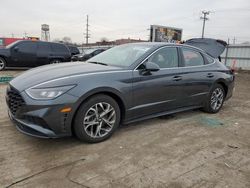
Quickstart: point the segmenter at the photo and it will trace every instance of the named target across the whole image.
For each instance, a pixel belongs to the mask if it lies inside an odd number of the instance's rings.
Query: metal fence
[[[225,50],[221,56],[222,62],[223,62],[228,66],[233,66],[239,69],[248,70],[250,70],[250,45],[229,45]]]

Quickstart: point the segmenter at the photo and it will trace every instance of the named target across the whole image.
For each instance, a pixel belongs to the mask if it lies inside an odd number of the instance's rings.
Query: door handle
[[[213,78],[214,77],[213,73],[208,73],[207,76],[209,78]]]
[[[174,76],[173,79],[174,81],[178,81],[182,80],[182,76]]]

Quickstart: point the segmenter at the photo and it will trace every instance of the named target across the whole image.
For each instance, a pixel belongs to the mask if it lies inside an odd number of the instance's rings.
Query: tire
[[[120,110],[119,106],[116,101],[112,98],[106,95],[100,94],[101,95],[96,95],[92,97],[82,104],[79,109],[75,117],[73,128],[74,128],[74,132],[77,138],[85,142],[92,143],[96,143],[101,142],[109,138],[114,132],[120,124]]]
[[[2,58],[0,56],[0,71],[4,70],[6,66],[6,61]]]
[[[50,62],[50,64],[57,64],[63,62],[59,59],[52,59]]]
[[[215,113],[219,112],[223,105],[225,98],[225,91],[222,85],[218,84],[215,84],[211,90],[207,99],[205,103],[205,105],[203,109],[206,112],[211,113]]]

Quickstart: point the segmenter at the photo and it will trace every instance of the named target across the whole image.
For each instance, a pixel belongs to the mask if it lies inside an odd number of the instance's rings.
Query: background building
[[[18,40],[23,40],[23,38],[0,38],[0,47],[4,47]]]

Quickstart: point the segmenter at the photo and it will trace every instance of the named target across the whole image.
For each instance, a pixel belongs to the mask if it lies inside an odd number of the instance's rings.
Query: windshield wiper
[[[88,63],[98,64],[106,66],[108,66],[108,64],[100,62],[96,62],[88,61]]]

